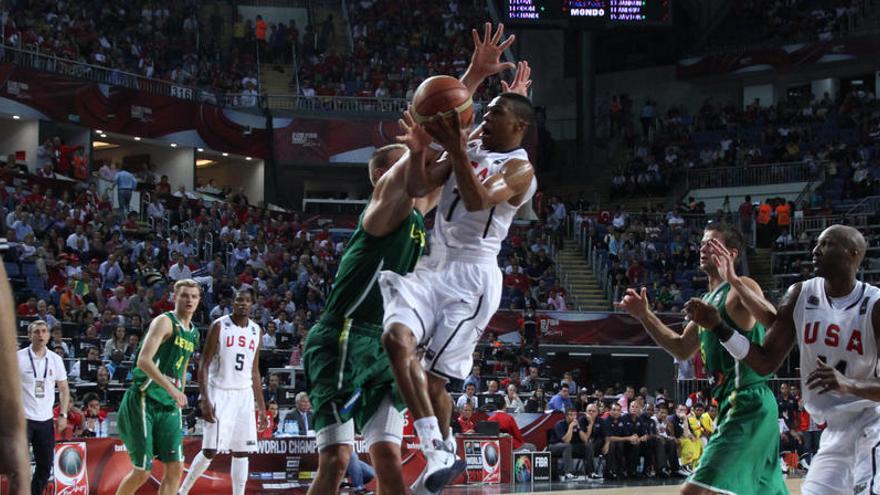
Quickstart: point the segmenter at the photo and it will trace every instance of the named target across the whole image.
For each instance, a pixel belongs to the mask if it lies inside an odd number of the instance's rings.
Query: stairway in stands
[[[772,273],[772,268],[771,264],[772,252],[771,248],[756,248],[749,258],[749,273],[752,278],[756,280],[763,289],[765,293],[769,293],[775,289],[775,282]]]
[[[564,249],[557,251],[556,262],[562,276],[562,282],[569,292],[569,310],[592,311],[608,311],[612,308],[603,289],[599,285],[587,261],[577,247],[576,241],[567,240]]]

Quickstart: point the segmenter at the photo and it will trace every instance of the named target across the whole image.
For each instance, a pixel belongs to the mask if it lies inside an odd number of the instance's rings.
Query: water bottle
[[[292,435],[296,436],[300,435],[299,426],[297,421],[290,419],[292,420],[288,420],[291,422],[291,426],[290,430]],[[305,434],[305,432],[302,433]]]

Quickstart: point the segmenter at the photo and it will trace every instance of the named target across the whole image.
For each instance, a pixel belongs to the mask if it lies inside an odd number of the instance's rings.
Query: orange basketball
[[[417,123],[422,124],[438,115],[446,115],[451,116],[453,111],[458,113],[463,128],[469,126],[473,120],[473,103],[469,91],[457,78],[442,75],[428,78],[421,83],[415,92],[413,98],[413,118]]]

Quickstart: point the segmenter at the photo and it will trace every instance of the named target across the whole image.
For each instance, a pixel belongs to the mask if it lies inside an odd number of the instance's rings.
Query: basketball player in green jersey
[[[402,437],[404,404],[393,390],[394,379],[389,361],[381,343],[384,308],[377,282],[380,270],[392,270],[403,275],[412,270],[425,244],[424,215],[435,207],[443,188],[437,189],[420,198],[414,198],[407,193],[405,177],[410,163],[427,163],[427,173],[438,178],[449,174],[448,164],[433,162],[440,153],[430,147],[432,139],[407,113],[401,123],[404,135],[398,139],[403,145],[390,145],[376,151],[369,163],[369,171],[374,190],[340,263],[334,285],[321,318],[310,330],[304,346],[303,360],[310,400],[315,411],[314,428],[317,432],[316,444],[319,452],[319,469],[308,493],[314,495],[336,494],[344,476],[354,443],[356,429],[362,434],[369,450],[382,495],[407,494],[402,476],[400,452]],[[501,63],[500,56],[514,40],[502,41],[503,25],[493,33],[487,22],[482,40],[476,31],[472,33],[475,45],[471,63],[461,81],[473,92],[487,77],[507,69],[518,68],[512,84],[501,83],[506,90],[525,92],[531,83],[527,64]],[[465,462],[449,469],[450,474],[463,471]]]
[[[760,375],[745,364],[734,360],[724,348],[715,333],[690,321],[680,335],[668,327],[650,310],[646,289],[642,288],[640,293],[631,288],[617,306],[639,319],[653,339],[680,360],[688,359],[699,350],[713,388],[712,395],[719,403],[718,426],[700,458],[697,468],[682,487],[681,495],[729,494],[744,495],[779,495],[788,493],[781,474],[778,435],[778,411],[775,397],[767,385],[765,376]],[[776,315],[774,306],[764,298],[760,286],[750,278],[737,276],[732,264],[719,266],[717,256],[712,256],[717,246],[722,246],[731,253],[733,261],[744,251],[745,244],[741,233],[729,225],[712,223],[705,230],[700,249],[700,269],[708,275],[709,291],[701,299],[717,308],[725,322],[752,341],[759,343],[763,341],[766,327],[772,324]]]
[[[149,478],[154,456],[164,464],[165,474],[159,489],[159,495],[172,495],[176,493],[181,479],[183,458],[181,409],[187,405],[187,399],[183,392],[185,384],[185,372],[191,356],[199,341],[198,330],[190,323],[200,301],[200,287],[195,280],[185,279],[174,283],[175,309],[154,318],[137,354],[132,386],[127,390],[120,404],[118,415],[119,434],[127,448],[133,468],[116,490],[116,495],[132,495]]]

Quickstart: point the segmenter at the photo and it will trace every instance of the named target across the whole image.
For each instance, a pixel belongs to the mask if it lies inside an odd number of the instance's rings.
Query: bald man
[[[812,253],[816,277],[791,286],[781,301],[775,321],[768,331],[763,345],[748,341],[725,324],[714,307],[695,300],[689,301],[686,309],[692,320],[716,333],[729,353],[759,373],[772,373],[782,364],[796,340],[800,351],[801,379],[806,408],[817,423],[828,422],[822,434],[819,451],[813,459],[802,489],[803,495],[878,495],[880,490],[880,380],[877,376],[878,346],[880,339],[880,289],[856,279],[867,248],[863,235],[855,228],[836,224],[822,232]]]

